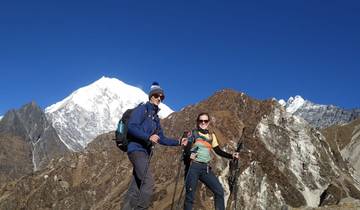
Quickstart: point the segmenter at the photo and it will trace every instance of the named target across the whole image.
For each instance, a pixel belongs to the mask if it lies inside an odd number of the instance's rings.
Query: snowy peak
[[[100,134],[114,130],[119,119],[127,109],[132,108],[141,103],[148,101],[148,95],[139,88],[127,84],[115,78],[103,77],[87,86],[80,88],[61,101],[45,109],[47,116],[52,122],[63,142],[71,149],[75,151],[79,151],[86,147],[88,143]],[[160,104],[159,118],[164,118],[173,112],[169,107],[164,104]]]
[[[80,88],[67,97],[63,100],[45,109],[45,113],[51,113],[63,108],[71,103],[76,105],[88,111],[92,111],[95,109],[99,109],[99,104],[104,104],[109,107],[113,111],[118,104],[117,102],[121,100],[123,104],[127,105],[127,109],[135,106],[140,103],[148,101],[148,95],[144,91],[139,88],[129,85],[115,78],[110,78],[103,76],[98,80],[87,86]],[[160,104],[159,118],[165,118],[174,111],[164,104]]]
[[[80,107],[86,110],[91,111],[94,109],[97,104],[93,103],[95,99],[99,98],[103,98],[109,100],[117,100],[120,96],[125,99],[129,101],[134,101],[133,99],[137,100],[140,95],[141,98],[146,98],[146,94],[140,89],[126,84],[117,79],[113,78],[102,77],[102,78],[87,86],[81,88],[75,91],[69,96],[63,100],[47,108],[45,112],[50,113],[63,108],[70,103],[75,104]]]
[[[286,111],[292,114],[303,118],[314,127],[319,128],[325,128],[333,125],[347,123],[359,117],[360,117],[360,109],[352,109],[348,110],[344,109],[331,105],[326,105],[316,104],[310,101],[304,99],[298,95],[294,97],[290,97],[286,102],[282,99],[278,101],[281,105],[285,107]]]
[[[278,102],[281,106],[285,107],[287,103],[284,99],[280,99]],[[275,98],[274,100],[276,100]]]
[[[281,105],[286,107],[286,111],[291,113],[295,113],[298,109],[304,105],[306,101],[300,96],[298,95],[294,97],[290,97],[286,103],[283,99],[279,100],[279,102]]]

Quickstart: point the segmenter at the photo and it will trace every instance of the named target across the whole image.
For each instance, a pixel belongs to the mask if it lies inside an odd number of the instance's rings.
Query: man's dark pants
[[[133,166],[133,176],[127,192],[126,199],[122,208],[124,210],[144,210],[148,209],[151,203],[154,187],[154,180],[150,171],[149,160],[149,156],[147,153],[140,151],[136,151],[128,154],[129,159]],[[141,184],[142,180],[145,181]],[[147,172],[145,171],[147,167]],[[141,185],[141,189],[140,188]]]

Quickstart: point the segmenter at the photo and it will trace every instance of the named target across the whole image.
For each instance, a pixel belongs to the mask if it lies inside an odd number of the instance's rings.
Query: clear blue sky
[[[196,103],[208,97],[218,90],[225,88],[230,88],[244,92],[253,97],[260,99],[275,97],[279,99],[299,94],[305,98],[320,104],[332,104],[346,108],[360,107],[360,1],[307,0],[303,1],[247,1],[177,0],[151,1],[147,0],[109,1],[51,1],[0,1],[0,116],[12,108],[17,108],[33,99],[43,108],[62,99],[78,88],[87,85],[103,76],[115,77],[127,83],[141,87],[147,92],[151,81],[159,81],[168,94],[165,102],[176,111],[187,105]]]

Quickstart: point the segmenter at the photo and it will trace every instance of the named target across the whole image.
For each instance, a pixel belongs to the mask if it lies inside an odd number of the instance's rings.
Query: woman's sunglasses
[[[198,120],[198,123],[208,123],[210,121],[208,120]]]

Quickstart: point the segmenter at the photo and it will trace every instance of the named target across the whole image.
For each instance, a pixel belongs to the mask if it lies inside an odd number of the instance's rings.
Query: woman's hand
[[[239,159],[239,154],[240,153],[236,152],[232,154],[233,159]]]
[[[187,138],[182,138],[180,144],[182,146],[187,146],[188,142]]]
[[[192,160],[196,159],[197,155],[197,153],[193,152],[192,152],[190,156],[191,161]]]

